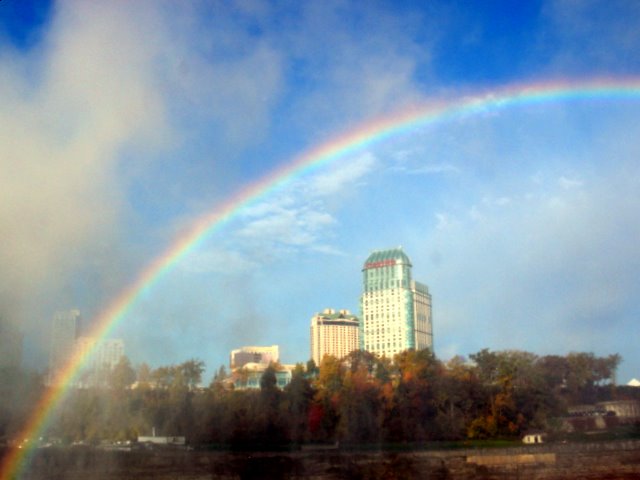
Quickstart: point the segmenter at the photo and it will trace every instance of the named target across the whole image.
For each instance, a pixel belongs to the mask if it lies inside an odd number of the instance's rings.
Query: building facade
[[[269,364],[249,362],[241,367],[235,369],[231,375],[234,390],[251,390],[260,389],[262,377],[269,366]],[[276,387],[283,389],[290,383],[295,365],[281,365],[279,364],[274,366],[274,372],[276,380]]]
[[[310,330],[311,348],[311,357],[318,366],[320,364],[324,355],[331,355],[337,358],[342,358],[359,348],[359,322],[358,318],[347,310],[341,310],[337,312],[332,309],[325,309],[324,311],[312,317]]]
[[[68,311],[60,311],[55,313],[52,320],[49,366],[49,383],[55,383],[55,379],[70,358],[74,351],[76,341],[80,334],[81,322],[81,318],[79,310],[73,309]]]
[[[74,355],[78,358],[83,358],[82,368],[77,380],[77,385],[82,387],[99,386],[105,384],[109,374],[125,354],[124,347],[124,341],[121,339],[99,339],[91,337],[79,337],[76,341],[74,348]]]
[[[254,363],[267,365],[279,362],[279,348],[276,344],[271,346],[245,346],[231,351],[230,358],[230,366],[231,370],[238,368],[240,368],[249,363]]]
[[[3,352],[0,356],[0,368],[13,368],[17,369],[21,367],[22,361],[23,336],[20,330],[14,324],[4,317],[0,315],[0,352]]]
[[[432,313],[431,296],[427,286],[412,279],[412,265],[408,257],[401,248],[372,252],[363,265],[363,293],[361,299],[360,340],[360,349],[391,358],[396,354],[409,349],[421,350],[426,348],[433,349]]]

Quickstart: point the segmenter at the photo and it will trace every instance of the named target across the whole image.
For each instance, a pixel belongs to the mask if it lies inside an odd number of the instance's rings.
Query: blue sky
[[[28,2],[0,1],[0,169],[0,222],[4,244],[0,256],[0,313],[25,331],[26,364],[40,369],[46,362],[51,315],[58,309],[80,308],[87,323],[201,215],[215,208],[243,187],[288,164],[300,154],[374,119],[434,100],[455,100],[521,84],[640,76],[640,5],[634,1],[583,1],[498,2],[472,7],[466,2],[260,2],[256,1],[198,2]],[[112,334],[124,338],[131,361],[162,365],[195,357],[206,361],[209,373],[227,362],[229,350],[245,344],[279,344],[284,363],[308,360],[310,316],[326,307],[358,311],[362,264],[371,250],[401,245],[413,261],[415,278],[427,284],[433,294],[435,353],[443,359],[484,349],[524,349],[540,354],[586,351],[622,354],[619,382],[640,376],[639,329],[640,239],[640,101],[601,99],[508,108],[416,130],[360,150],[256,200],[142,296]]]

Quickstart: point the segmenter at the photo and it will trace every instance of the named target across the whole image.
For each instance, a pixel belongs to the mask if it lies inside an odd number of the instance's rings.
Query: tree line
[[[591,353],[540,356],[524,351],[492,351],[485,349],[464,358],[458,356],[444,363],[427,350],[402,352],[392,360],[361,351],[354,352],[341,360],[327,355],[318,366],[312,361],[295,366],[290,383],[282,390],[276,386],[276,365],[270,365],[262,376],[259,390],[234,390],[224,366],[219,368],[208,387],[201,386],[204,363],[197,359],[153,369],[144,364],[134,369],[125,356],[100,386],[71,390],[54,413],[48,435],[65,443],[132,440],[141,435],[185,436],[190,444],[235,447],[284,445],[326,442],[348,444],[361,444],[517,437],[529,429],[551,429],[555,419],[566,414],[569,405],[590,403],[635,395],[635,391],[615,386],[615,373],[621,359],[617,354],[599,357]],[[10,402],[3,402],[0,411],[0,438],[9,438],[19,430],[29,414],[29,408],[47,388],[33,375],[17,380],[3,371],[0,384]]]

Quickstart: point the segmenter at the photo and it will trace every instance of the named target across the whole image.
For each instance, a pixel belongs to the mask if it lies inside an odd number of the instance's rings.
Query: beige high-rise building
[[[337,358],[341,358],[358,349],[359,347],[359,322],[358,318],[347,310],[341,310],[337,312],[332,309],[327,309],[311,318],[311,357],[318,366],[324,355],[331,355]]]
[[[391,358],[396,354],[409,349],[421,350],[428,348],[433,350],[431,299],[427,286],[413,280],[411,273],[412,264],[401,248],[373,252],[366,260],[363,267],[363,293],[361,299],[361,310],[360,349]]]

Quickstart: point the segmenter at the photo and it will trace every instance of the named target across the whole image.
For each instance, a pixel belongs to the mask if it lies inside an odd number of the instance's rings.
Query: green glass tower
[[[427,348],[433,349],[433,340],[431,306],[431,298],[427,286],[413,280],[411,272],[412,265],[408,257],[401,248],[372,252],[363,265],[363,292],[361,300],[360,349],[391,358],[396,354],[408,349],[420,350]]]

